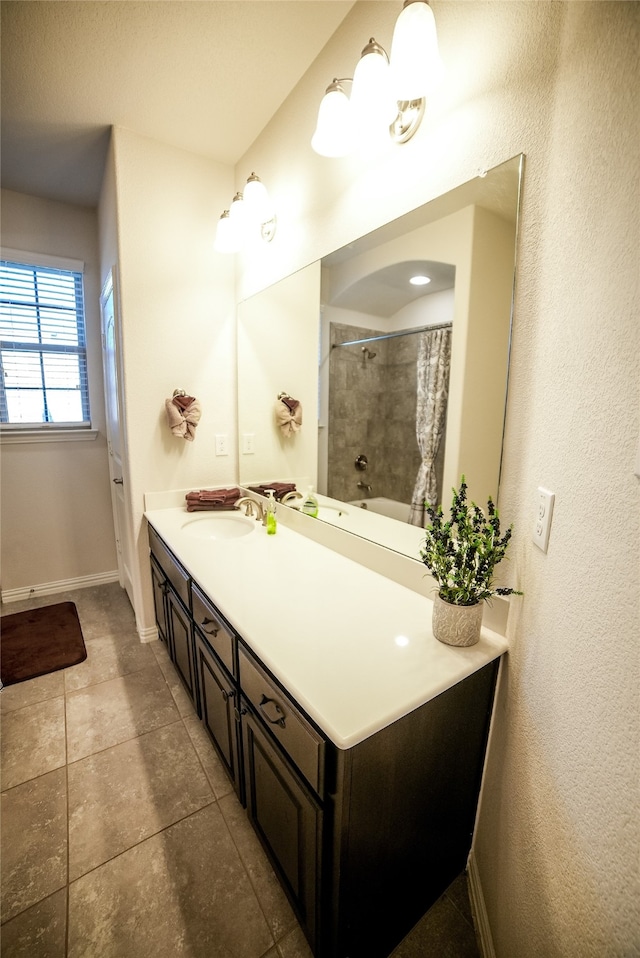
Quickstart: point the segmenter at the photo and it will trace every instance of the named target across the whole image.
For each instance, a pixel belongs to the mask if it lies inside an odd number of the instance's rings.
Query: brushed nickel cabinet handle
[[[209,635],[216,637],[220,630],[220,625],[214,620],[205,617],[202,621],[201,625],[204,632]],[[207,630],[204,626],[211,625],[214,627],[211,630]]]
[[[266,720],[271,724],[276,724],[285,729],[285,714],[277,702],[263,694],[259,703],[259,707]],[[267,705],[274,714],[270,716],[267,711]]]

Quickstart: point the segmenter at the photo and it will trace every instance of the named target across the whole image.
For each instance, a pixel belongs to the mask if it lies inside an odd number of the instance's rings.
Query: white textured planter
[[[441,642],[452,646],[467,647],[475,644],[479,641],[483,612],[483,602],[470,606],[460,606],[448,603],[438,596],[434,598],[432,624],[434,636]]]

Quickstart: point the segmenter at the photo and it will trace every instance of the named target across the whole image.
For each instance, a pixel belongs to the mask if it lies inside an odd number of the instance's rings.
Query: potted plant
[[[474,503],[467,500],[467,486],[463,474],[459,490],[454,490],[449,519],[445,522],[442,507],[425,506],[430,522],[425,531],[426,538],[420,553],[421,560],[437,582],[438,593],[434,601],[433,618],[433,631],[436,638],[447,644],[459,646],[473,645],[479,640],[484,602],[496,595],[502,596],[523,594],[511,588],[494,587],[493,578],[496,565],[504,558],[513,531],[511,526],[501,535],[499,515],[490,496],[488,500],[486,513]]]

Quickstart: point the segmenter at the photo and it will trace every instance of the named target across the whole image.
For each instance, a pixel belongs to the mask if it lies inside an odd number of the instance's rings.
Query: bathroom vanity
[[[431,601],[280,524],[276,536],[267,536],[260,523],[237,516],[251,525],[219,537],[201,522],[208,513],[188,514],[182,506],[147,511],[158,635],[165,644],[215,748],[297,914],[316,958],[386,958],[466,865],[472,837],[499,661],[507,646],[502,636],[484,630],[480,643],[468,650],[443,646],[431,636]]]

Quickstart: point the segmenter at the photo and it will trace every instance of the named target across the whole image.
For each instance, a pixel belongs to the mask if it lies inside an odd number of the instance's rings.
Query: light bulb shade
[[[217,252],[226,253],[235,253],[241,248],[242,238],[241,231],[238,223],[233,220],[230,215],[230,211],[226,210],[221,214],[218,224],[214,244],[214,248]]]
[[[243,192],[243,198],[246,212],[249,218],[254,222],[258,224],[263,224],[272,219],[274,214],[273,205],[266,188],[258,176],[253,172],[248,179]]]
[[[351,107],[349,100],[339,82],[335,79],[328,87],[320,104],[316,128],[311,141],[312,147],[316,153],[328,157],[342,157],[353,151],[354,141]]]
[[[372,38],[363,51],[354,73],[351,103],[354,118],[359,138],[371,139],[381,136],[388,138],[390,125],[396,118],[398,111],[397,101],[392,94],[391,90],[388,58],[383,48]]]
[[[400,101],[408,101],[420,99],[432,91],[442,79],[444,68],[438,49],[437,34],[434,14],[426,0],[408,0],[396,21],[392,40],[390,60],[391,85],[395,98]]]
[[[243,223],[246,216],[244,199],[243,198],[243,193],[237,192],[233,198],[229,211],[229,215],[232,221],[234,221],[239,224]]]

